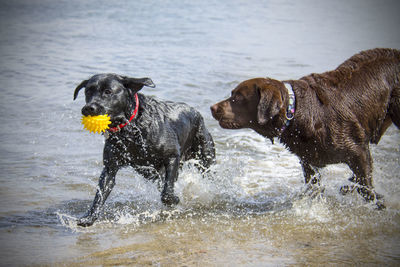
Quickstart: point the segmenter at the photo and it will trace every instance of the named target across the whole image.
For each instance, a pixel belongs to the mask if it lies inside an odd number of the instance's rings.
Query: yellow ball
[[[105,115],[91,116],[83,116],[82,119],[82,125],[83,123],[85,129],[89,131],[94,133],[98,133],[105,132],[105,130],[109,129],[109,124],[111,123],[110,118],[106,113]]]

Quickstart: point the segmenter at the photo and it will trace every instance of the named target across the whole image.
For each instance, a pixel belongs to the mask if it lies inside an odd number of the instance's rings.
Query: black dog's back
[[[164,157],[179,152],[181,160],[185,160],[196,159],[200,161],[201,169],[207,169],[214,162],[215,156],[215,152],[214,143],[211,135],[205,126],[203,118],[199,112],[185,103],[166,101],[162,101],[154,97],[139,94],[143,109],[142,115],[136,120],[136,125],[147,137],[148,146],[160,153]],[[153,156],[158,157],[154,153]]]

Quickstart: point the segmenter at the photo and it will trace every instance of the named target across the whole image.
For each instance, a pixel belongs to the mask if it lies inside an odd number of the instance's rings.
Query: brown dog
[[[392,49],[373,49],[356,54],[334,70],[320,74],[312,74],[297,80],[280,81],[268,78],[257,78],[248,80],[241,83],[232,91],[231,97],[212,106],[211,111],[214,118],[219,121],[221,127],[229,129],[249,128],[270,139],[277,137],[291,152],[296,154],[300,159],[305,178],[305,182],[311,186],[319,183],[318,169],[329,164],[346,163],[353,172],[353,176],[350,180],[356,185],[343,187],[340,189],[344,194],[355,189],[367,200],[372,201],[377,199],[372,183],[372,160],[369,148],[369,143],[377,144],[388,127],[393,123],[400,129],[400,51]],[[377,201],[378,208],[384,207],[383,202]]]

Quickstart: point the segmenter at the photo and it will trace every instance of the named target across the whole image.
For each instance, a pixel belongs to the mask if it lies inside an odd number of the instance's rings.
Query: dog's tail
[[[389,104],[388,113],[392,121],[397,127],[399,130],[400,128],[400,86],[396,87],[392,90],[391,98]]]

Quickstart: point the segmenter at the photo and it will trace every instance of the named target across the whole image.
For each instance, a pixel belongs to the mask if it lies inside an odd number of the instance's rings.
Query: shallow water
[[[372,146],[374,161],[374,183],[378,192],[385,196],[387,210],[379,211],[356,195],[340,196],[339,189],[352,174],[345,165],[329,166],[322,171],[324,193],[314,198],[300,195],[303,189],[301,168],[296,157],[287,152],[281,144],[274,144],[249,130],[228,131],[220,128],[210,115],[209,106],[227,96],[240,81],[253,77],[268,76],[280,79],[295,79],[310,73],[331,70],[355,53],[365,49],[380,47],[400,48],[398,2],[394,1],[337,1],[330,3],[318,1],[201,1],[83,1],[18,0],[0,2],[0,88],[1,92],[0,197],[0,265],[91,265],[222,266],[237,265],[254,266],[277,265],[385,265],[398,266],[400,262],[400,185],[400,132],[392,126],[377,146]],[[165,99],[186,102],[201,111],[216,143],[217,162],[210,177],[203,178],[188,164],[184,165],[175,188],[182,202],[177,207],[168,209],[161,204],[157,185],[146,181],[129,169],[122,170],[117,177],[117,183],[98,222],[88,228],[77,227],[75,220],[84,214],[93,199],[102,165],[103,136],[86,133],[80,123],[80,110],[84,102],[83,96],[72,102],[73,90],[81,80],[100,72],[112,72],[139,77],[151,77],[158,87],[144,89],[143,93]]]

